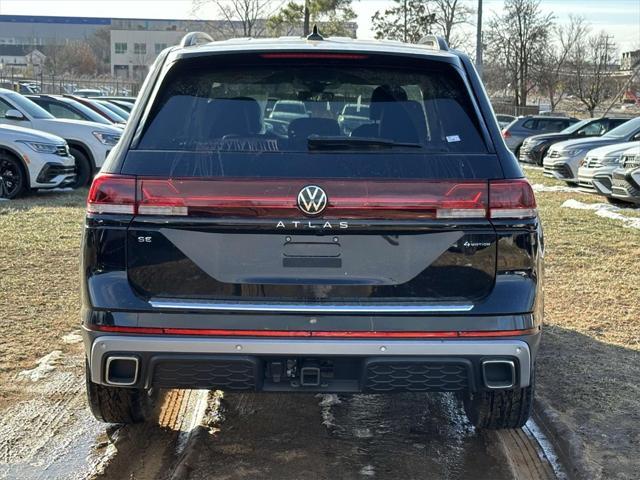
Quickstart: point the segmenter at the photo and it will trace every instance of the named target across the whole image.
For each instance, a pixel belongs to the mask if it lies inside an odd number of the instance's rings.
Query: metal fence
[[[115,77],[99,77],[87,78],[83,77],[61,76],[41,75],[33,77],[10,75],[4,75],[0,74],[0,87],[12,89],[21,93],[69,94],[79,89],[92,89],[99,90],[105,95],[130,96],[137,96],[141,83],[138,81],[126,80]]]
[[[493,108],[496,114],[503,114],[517,116],[531,115],[535,115],[539,113],[540,109],[538,105],[516,106],[512,104],[499,102],[492,102]]]

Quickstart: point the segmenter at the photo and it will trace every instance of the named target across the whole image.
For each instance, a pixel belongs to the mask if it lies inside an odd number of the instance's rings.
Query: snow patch
[[[30,370],[25,370],[18,373],[18,378],[36,382],[44,378],[56,368],[62,357],[62,352],[58,350],[55,350],[36,361],[37,367]]]
[[[583,210],[593,210],[595,214],[601,217],[624,222],[623,223],[625,228],[631,228],[640,229],[640,218],[636,217],[629,217],[622,214],[625,212],[637,212],[637,210],[630,208],[625,208],[603,203],[597,203],[591,204],[580,202],[573,199],[565,201],[562,205],[562,207]]]
[[[584,194],[575,188],[565,186],[550,186],[542,184],[533,184],[532,189],[536,192],[560,192],[577,193]]]
[[[375,470],[374,466],[370,465],[366,465],[360,469],[359,474],[363,476],[371,476],[369,477],[375,476]]]
[[[330,428],[335,426],[335,418],[331,410],[332,406],[340,404],[341,402],[337,394],[319,394],[315,396],[320,399],[319,406],[321,407],[322,413],[322,423],[325,427]]]
[[[71,332],[61,337],[62,342],[66,344],[74,344],[82,342],[82,338],[80,330],[78,330]]]

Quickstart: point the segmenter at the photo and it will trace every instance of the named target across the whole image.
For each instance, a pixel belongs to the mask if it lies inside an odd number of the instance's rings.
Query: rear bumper
[[[506,339],[426,340],[370,339],[333,339],[182,337],[106,334],[85,330],[85,340],[92,382],[108,385],[106,368],[110,357],[135,358],[138,370],[134,382],[127,386],[138,388],[199,388],[253,391],[389,392],[402,391],[476,391],[488,388],[483,379],[483,364],[487,361],[503,361],[514,365],[514,384],[510,388],[528,386],[541,333]],[[270,372],[274,363],[282,365],[319,365],[321,370],[331,364],[331,372],[317,385],[301,385],[295,375],[275,381]]]

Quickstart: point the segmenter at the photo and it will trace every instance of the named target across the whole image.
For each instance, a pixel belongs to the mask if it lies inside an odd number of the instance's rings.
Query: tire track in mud
[[[389,396],[373,395],[354,395],[350,396],[290,394],[227,394],[223,400],[225,407],[221,420],[205,423],[209,433],[197,436],[192,445],[188,478],[193,480],[208,479],[218,480],[267,479],[291,480],[301,478],[328,479],[353,479],[365,477],[384,479],[488,479],[549,480],[557,478],[541,447],[528,428],[510,431],[477,431],[468,423],[458,402],[452,395],[401,394]]]

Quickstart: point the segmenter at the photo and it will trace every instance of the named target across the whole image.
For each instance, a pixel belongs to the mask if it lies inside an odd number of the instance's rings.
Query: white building
[[[155,30],[111,30],[110,34],[111,54],[111,74],[122,78],[143,79],[149,67],[160,52],[169,46],[176,45],[186,32]]]

